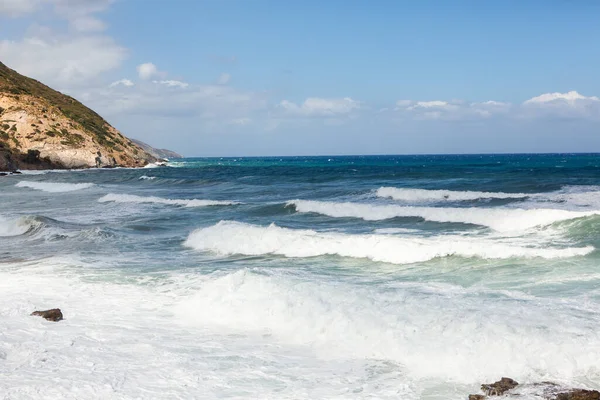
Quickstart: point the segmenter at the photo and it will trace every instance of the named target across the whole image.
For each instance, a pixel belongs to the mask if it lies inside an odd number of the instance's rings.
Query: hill
[[[158,149],[151,146],[144,142],[135,139],[131,139],[134,143],[143,149],[148,153],[159,159],[184,158],[183,156],[173,151],[165,149]]]
[[[0,62],[0,170],[55,168],[126,167],[141,167],[157,159],[119,132],[95,112],[70,96],[61,93],[35,80],[20,74]]]

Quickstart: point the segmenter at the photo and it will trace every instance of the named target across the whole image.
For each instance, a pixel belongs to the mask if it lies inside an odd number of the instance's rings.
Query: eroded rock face
[[[35,316],[39,316],[45,319],[50,321],[57,322],[63,319],[63,315],[60,309],[56,308],[57,309],[53,309],[42,311],[35,311],[30,315]]]
[[[518,386],[518,382],[517,382],[510,378],[502,377],[501,380],[491,384],[483,384],[481,387],[482,391],[486,393],[489,396],[500,396],[509,390],[513,389]]]

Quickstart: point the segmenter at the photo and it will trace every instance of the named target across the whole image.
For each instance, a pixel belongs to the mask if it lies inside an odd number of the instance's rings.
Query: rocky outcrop
[[[481,388],[485,395],[479,394],[473,394],[468,396],[468,400],[489,400],[500,397],[506,399],[516,399],[533,398],[551,400],[600,400],[600,392],[596,390],[577,389],[564,387],[552,382],[545,382],[520,385],[515,381],[509,378],[502,378],[501,380],[491,384],[483,384]]]
[[[121,166],[126,167],[140,167],[152,162],[156,162],[156,158],[124,136],[96,113],[71,97],[56,91],[35,80],[21,75],[0,63],[0,170],[47,168],[80,168]]]
[[[502,377],[501,380],[491,384],[483,384],[481,387],[482,391],[489,396],[500,396],[509,390],[513,389],[518,386],[518,382],[517,382],[510,378]]]
[[[576,389],[569,392],[557,394],[556,400],[600,400],[600,392],[593,390]]]
[[[30,315],[33,316],[39,316],[47,320],[55,322],[61,321],[63,319],[63,315],[60,309],[56,308],[58,309],[53,309],[42,311],[35,311]]]

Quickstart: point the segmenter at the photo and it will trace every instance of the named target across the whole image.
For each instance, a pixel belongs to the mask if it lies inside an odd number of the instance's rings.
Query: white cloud
[[[495,101],[491,101],[468,103],[460,100],[444,101],[440,100],[426,101],[401,100],[396,102],[396,106],[395,111],[398,111],[407,117],[424,120],[468,120],[491,117],[495,115],[506,113],[510,108],[511,104]]]
[[[407,110],[428,109],[442,109],[449,110],[456,109],[458,106],[455,104],[451,104],[445,101],[434,100],[436,101],[418,101],[411,105],[407,107]]]
[[[249,118],[236,118],[231,120],[228,122],[232,125],[238,125],[242,126],[250,124],[253,121]]]
[[[144,80],[147,80],[153,77],[161,75],[156,66],[152,63],[144,63],[137,66],[137,71],[140,78]]]
[[[592,119],[596,119],[600,118],[600,98],[593,96],[586,96],[579,94],[576,90],[565,93],[556,92],[552,93],[546,93],[532,98],[525,101],[521,108],[521,112],[518,116],[522,118],[562,118],[575,119],[579,118]]]
[[[55,16],[61,19],[67,20],[72,28],[76,31],[82,32],[103,31],[106,27],[105,23],[91,15],[105,10],[113,3],[113,0],[0,0],[0,15],[7,15],[11,17],[17,17],[36,12],[43,11],[45,6],[50,6]]]
[[[103,36],[54,36],[50,35],[46,37],[28,37],[18,41],[12,41],[6,40],[0,41],[0,58],[8,65],[20,73],[33,77],[50,85],[76,84],[81,83],[102,73],[111,70],[120,66],[126,55],[126,50],[114,42],[111,38]]]
[[[303,103],[299,105],[290,101],[284,100],[279,103],[279,107],[289,114],[301,116],[316,116],[329,117],[334,116],[347,115],[362,107],[362,103],[348,97],[344,98],[332,98],[334,99],[314,98],[307,98]]]
[[[126,88],[122,85],[116,85],[109,89],[94,89],[82,90],[72,95],[110,119],[133,118],[141,117],[146,118],[150,116],[179,121],[183,118],[196,120],[195,124],[208,124],[226,126],[236,125],[241,126],[247,125],[259,114],[265,118],[268,107],[266,93],[240,91],[228,86],[212,85],[188,85],[186,90],[170,90],[169,85],[150,82],[142,82],[132,87]]]
[[[222,73],[219,77],[217,81],[217,84],[221,85],[225,85],[229,83],[231,78],[231,75],[227,73]]]
[[[184,82],[173,80],[165,80],[161,81],[153,81],[154,84],[158,84],[163,85],[170,87],[176,87],[185,88],[189,86],[189,84]]]
[[[134,86],[134,84],[131,80],[127,79],[122,79],[118,81],[116,81],[114,82],[109,85],[109,87],[114,87],[119,86],[121,85],[126,87],[130,87]]]
[[[83,32],[89,32],[102,31],[106,29],[106,24],[102,21],[94,17],[85,15],[87,16],[82,16],[75,18],[69,21],[71,25],[76,31]]]
[[[12,17],[16,17],[18,16],[36,11],[41,4],[41,0],[0,0],[0,16],[5,15]]]
[[[591,97],[587,97],[580,94],[576,91],[569,91],[571,92],[563,93],[556,92],[552,93],[546,93],[530,99],[526,100],[523,104],[536,104],[559,103],[565,103],[573,105],[581,101],[589,101],[593,102],[600,101],[598,97],[593,96]]]

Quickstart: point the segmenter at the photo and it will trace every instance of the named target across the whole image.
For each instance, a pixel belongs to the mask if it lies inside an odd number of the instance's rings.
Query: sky
[[[600,152],[600,2],[593,0],[420,0],[52,0],[0,0],[0,61],[19,72],[35,78],[93,108],[127,136],[189,156],[228,156],[549,152]]]

